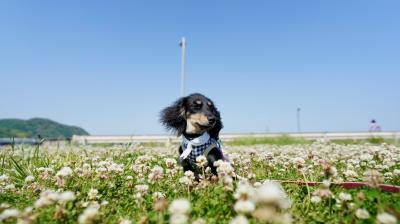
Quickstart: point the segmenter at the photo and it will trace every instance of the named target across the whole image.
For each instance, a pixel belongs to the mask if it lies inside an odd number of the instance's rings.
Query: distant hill
[[[0,137],[13,137],[24,138],[31,137],[35,138],[39,135],[43,138],[59,139],[63,139],[70,138],[74,135],[88,135],[90,134],[80,127],[70,126],[58,123],[48,119],[38,118],[34,118],[29,120],[13,119],[0,119]]]

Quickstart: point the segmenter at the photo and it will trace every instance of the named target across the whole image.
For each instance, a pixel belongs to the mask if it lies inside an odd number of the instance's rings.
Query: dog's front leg
[[[183,168],[184,172],[189,171],[189,170],[193,172],[196,170],[191,166],[191,165],[187,159],[182,159],[184,160],[179,160]],[[183,151],[182,147],[180,145],[179,150],[179,155],[181,155]]]
[[[211,171],[214,175],[218,176],[217,169],[218,168],[214,166],[214,162],[220,160],[224,159],[223,158],[222,152],[217,148],[213,148],[207,156],[207,160],[209,165],[211,169]]]
[[[184,160],[179,160],[183,168],[184,173],[185,172],[187,171],[191,171],[193,172],[195,176],[195,180],[198,181],[199,181],[200,177],[199,176],[199,172],[197,168],[198,167],[193,167],[191,163],[187,160],[189,159],[182,159]],[[181,155],[183,151],[182,147],[180,145],[179,150],[179,154]]]

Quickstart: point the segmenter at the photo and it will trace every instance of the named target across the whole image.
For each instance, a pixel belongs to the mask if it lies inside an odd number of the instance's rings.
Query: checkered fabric
[[[219,150],[220,150],[220,146],[219,142],[212,138],[209,138],[209,139],[205,144],[197,146],[193,145],[192,146],[192,150],[188,157],[187,158],[192,164],[195,163],[196,163],[196,158],[201,155],[203,155],[206,149],[212,144],[216,145],[218,149]],[[187,144],[182,143],[183,152],[187,147]]]

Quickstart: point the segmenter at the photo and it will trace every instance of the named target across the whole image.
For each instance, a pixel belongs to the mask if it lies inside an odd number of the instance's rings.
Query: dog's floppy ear
[[[219,111],[216,109],[215,108],[215,112],[217,119],[215,124],[208,132],[211,137],[217,140],[219,139],[219,133],[223,127],[223,126],[220,115]]]
[[[179,99],[174,103],[174,104],[162,110],[161,113],[160,122],[169,130],[171,130],[179,136],[185,131],[186,127],[186,122],[185,115],[186,111],[185,104],[186,99],[187,98],[183,97]]]

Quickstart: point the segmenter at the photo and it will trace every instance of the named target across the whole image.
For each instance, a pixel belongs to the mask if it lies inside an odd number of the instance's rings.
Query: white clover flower
[[[176,167],[177,161],[175,159],[167,158],[165,161],[166,165],[168,169],[174,169]]]
[[[313,195],[315,196],[312,196],[310,201],[315,204],[317,204],[321,202],[322,201],[321,197],[317,196]]]
[[[188,219],[187,215],[183,214],[173,214],[175,215],[171,215],[169,221],[170,224],[183,224],[187,223]]]
[[[224,162],[222,160],[218,160],[216,161],[215,161],[213,165],[216,167],[218,167]]]
[[[360,208],[356,210],[355,215],[357,218],[362,219],[369,219],[370,216],[368,211],[366,209],[362,209]]]
[[[396,224],[397,222],[397,221],[396,217],[388,213],[385,212],[383,213],[378,214],[376,218],[377,224]]]
[[[196,163],[199,167],[203,167],[207,166],[207,164],[208,162],[206,157],[202,155],[198,156],[196,159]]]
[[[86,202],[82,202],[82,207],[86,208],[87,207],[89,206],[89,202],[85,201]]]
[[[58,201],[62,204],[64,204],[70,201],[71,201],[75,200],[75,196],[74,192],[70,191],[66,191],[58,195]]]
[[[157,200],[164,199],[165,198],[165,194],[161,192],[154,192],[152,196],[153,196],[153,200]]]
[[[26,177],[24,181],[26,183],[30,183],[35,181],[35,177],[34,177],[31,175],[30,175]]]
[[[193,172],[189,170],[187,171],[185,171],[184,176],[185,176],[190,179],[192,180],[196,179],[195,178],[194,172]]]
[[[354,170],[349,170],[351,169],[347,170],[344,172],[343,173],[347,179],[354,179],[358,177],[357,171],[356,173]]]
[[[242,215],[239,215],[237,216],[230,221],[229,224],[248,224],[248,221],[246,217]]]
[[[368,183],[370,186],[374,187],[378,187],[379,185],[380,184],[384,182],[384,180],[381,173],[379,171],[375,170],[368,170],[364,172],[364,181]]]
[[[108,172],[107,168],[103,167],[100,167],[96,169],[95,172],[96,172],[98,177],[101,178],[107,178],[107,174]]]
[[[138,191],[135,195],[135,198],[140,201],[143,199],[144,194],[139,192]]]
[[[71,176],[73,173],[72,169],[69,167],[64,167],[60,169],[56,174],[56,176],[60,177],[64,177]]]
[[[136,158],[138,159],[135,160],[135,164],[144,164],[150,161],[151,161],[152,157],[147,155],[143,155]]]
[[[94,221],[98,218],[99,214],[98,208],[89,207],[84,210],[84,212],[80,215],[79,215],[78,219],[78,223],[81,224],[89,224],[94,223]]]
[[[0,175],[0,184],[2,184],[8,181],[9,179],[8,175],[4,174]]]
[[[108,171],[111,172],[119,174],[122,174],[124,171],[124,166],[121,164],[117,164],[113,162],[110,162],[109,166],[107,166]]]
[[[360,156],[360,161],[364,161],[368,162],[372,160],[373,160],[373,156],[369,154],[364,154]]]
[[[197,218],[196,220],[191,223],[194,224],[206,224],[207,223],[206,220],[205,220],[202,218]]]
[[[255,173],[249,172],[247,176],[248,179],[255,179],[256,177],[256,175],[254,174]]]
[[[55,201],[57,201],[59,197],[59,193],[57,192],[55,192],[51,190],[46,190],[48,191],[43,192],[44,197],[46,197],[50,200]]]
[[[39,199],[35,201],[34,206],[36,208],[42,208],[49,205],[53,204],[53,201],[50,200],[46,198],[39,198]]]
[[[391,172],[385,172],[384,175],[385,178],[390,179],[393,177],[393,173]]]
[[[85,163],[82,165],[82,169],[85,170],[91,170],[91,165],[87,163]]]
[[[135,188],[139,193],[143,194],[147,194],[149,187],[148,185],[136,185]]]
[[[339,199],[342,201],[351,201],[352,199],[352,198],[351,194],[342,192],[340,192],[339,195]]]
[[[382,165],[379,170],[382,171],[390,169],[390,166],[386,165]],[[378,166],[378,165],[377,164],[377,166]],[[393,166],[394,166],[394,165],[393,164]]]
[[[74,171],[77,175],[81,177],[84,176],[83,168],[82,170],[80,167],[76,167],[74,170]]]
[[[246,200],[252,197],[253,197],[255,189],[252,187],[247,183],[239,183],[237,187],[236,192],[234,194],[234,198],[240,200]]]
[[[267,182],[255,190],[256,191],[254,195],[253,199],[258,205],[258,203],[265,204],[269,204],[277,206],[282,209],[286,209],[290,207],[291,203],[285,192],[280,184],[276,182]]]
[[[41,167],[37,168],[37,172],[38,170],[40,173],[39,178],[43,180],[46,180],[51,177],[51,174],[55,171],[50,167]]]
[[[215,162],[214,161],[214,166],[217,166],[217,170],[218,176],[222,176],[221,177],[228,175],[229,176],[234,176],[234,170],[230,163],[225,161],[219,160]]]
[[[297,157],[292,159],[292,163],[297,167],[299,167],[299,168],[304,166],[305,162],[305,161],[304,159],[300,157]]]
[[[255,206],[253,202],[248,200],[239,200],[235,203],[234,208],[234,209],[237,213],[246,214],[253,212],[255,210]]]
[[[33,211],[33,207],[26,207],[23,212],[25,214],[31,213]]]
[[[190,211],[191,208],[190,203],[188,200],[184,199],[176,199],[170,205],[168,210],[170,214],[170,218],[169,222],[173,224],[181,224],[186,223],[188,219],[187,215]]]
[[[7,209],[11,207],[11,205],[5,202],[4,202],[0,204],[0,210],[2,210]]]
[[[380,170],[381,168],[382,170],[383,166],[379,164],[377,165],[376,166],[376,161],[373,160],[371,161],[367,164],[368,166],[368,167],[372,168],[376,167],[378,170],[378,166]]]
[[[261,186],[263,185],[259,182],[256,182],[252,185],[256,188]]]
[[[265,154],[265,158],[269,160],[272,160],[274,158],[274,154],[271,152],[269,152]]]
[[[184,176],[179,179],[179,183],[190,186],[193,184],[193,180],[192,180],[185,176]]]
[[[14,184],[9,184],[5,186],[4,189],[4,190],[8,191],[6,190],[11,190],[9,191],[14,190],[16,189]]]
[[[110,203],[106,200],[103,200],[100,205],[101,206],[106,206]]]
[[[273,223],[287,224],[291,224],[293,220],[291,215],[288,213],[283,213],[285,214],[280,214],[273,217]]]
[[[19,210],[17,209],[5,209],[0,215],[0,221],[2,221],[12,218],[18,218],[20,214]]]
[[[120,221],[119,224],[132,224],[132,221],[128,219],[124,219]]]
[[[163,168],[159,166],[155,166],[151,171],[151,172],[148,177],[149,181],[149,182],[153,183],[161,179],[162,179],[163,175]]]
[[[222,179],[224,186],[232,186],[233,182],[233,181],[232,177],[228,176],[224,176]]]
[[[100,197],[98,194],[98,190],[94,188],[91,188],[88,193],[88,199],[91,200],[95,200]]]
[[[98,167],[107,167],[111,165],[112,164],[108,161],[101,161],[96,164]]]
[[[324,181],[323,179],[322,186],[323,188],[328,189],[330,187],[331,183],[329,180],[325,179]]]
[[[172,214],[186,214],[191,210],[191,206],[189,201],[186,199],[177,199],[173,201],[169,207],[168,211]]]
[[[337,175],[337,168],[333,166],[331,166],[329,170],[328,171],[328,172],[331,176],[336,177]]]

